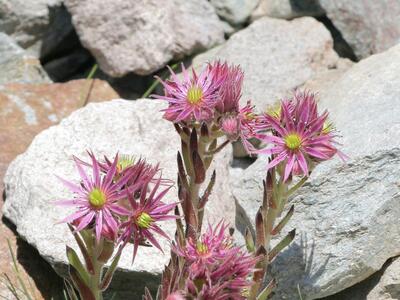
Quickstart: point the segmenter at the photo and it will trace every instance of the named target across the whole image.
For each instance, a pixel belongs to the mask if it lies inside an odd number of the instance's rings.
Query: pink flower
[[[228,66],[227,62],[223,63],[218,61],[212,65],[212,70],[219,75],[222,79],[222,84],[219,89],[219,100],[216,106],[217,111],[221,113],[239,113],[239,103],[241,96],[241,92],[244,74],[240,67],[234,65]]]
[[[240,108],[237,114],[228,113],[221,117],[220,122],[221,129],[226,135],[230,141],[235,141],[240,139],[247,153],[251,154],[256,152],[256,150],[249,140],[258,137],[258,132],[262,129],[260,117],[254,112],[254,107],[252,106],[250,101],[248,101],[246,106]]]
[[[260,153],[271,154],[273,157],[272,161],[268,164],[267,169],[271,168],[284,161],[284,182],[288,179],[291,174],[297,175],[302,174],[309,176],[309,163],[327,160],[337,153],[343,157],[335,146],[334,135],[331,131],[324,130],[324,125],[327,121],[328,114],[325,110],[320,116],[317,111],[317,106],[314,95],[309,93],[296,93],[295,97],[293,101],[282,101],[279,115],[273,115],[269,114],[263,115],[269,129],[272,128],[273,135],[261,135],[259,136],[264,142],[273,144],[272,148],[267,148],[259,151]]]
[[[175,292],[167,296],[168,297],[164,300],[185,300],[185,298],[183,297],[181,292]]]
[[[100,171],[100,165],[93,154],[91,154],[92,164],[92,176],[90,177],[84,170],[81,163],[75,158],[76,166],[81,178],[81,184],[77,185],[69,181],[59,178],[75,195],[74,199],[61,200],[57,201],[57,205],[68,206],[74,206],[77,208],[76,212],[61,221],[71,223],[76,226],[76,230],[80,231],[94,225],[96,238],[98,241],[102,235],[109,239],[115,239],[118,228],[118,221],[115,215],[117,214],[126,213],[126,210],[118,205],[117,201],[125,197],[125,194],[121,193],[121,189],[131,177],[127,176],[122,176],[117,180],[115,180],[118,158],[118,154],[115,158],[111,166],[104,176]]]
[[[191,77],[188,72],[182,64],[182,70],[183,78],[181,81],[176,74],[170,69],[171,75],[171,79],[164,81],[159,79],[164,86],[165,96],[155,95],[153,97],[168,101],[169,105],[167,109],[164,109],[165,113],[164,117],[169,120],[174,122],[198,120],[199,121],[209,120],[213,118],[214,114],[214,107],[216,106],[218,99],[218,90],[224,81],[224,76],[220,76],[220,70],[217,70],[210,65],[209,65],[198,75],[193,68]]]
[[[127,191],[127,196],[132,209],[127,213],[123,214],[127,216],[127,220],[120,225],[120,229],[123,231],[120,238],[125,244],[132,240],[134,245],[133,258],[134,261],[138,247],[144,240],[148,240],[153,245],[161,251],[163,250],[154,236],[154,232],[169,240],[168,236],[157,224],[157,222],[174,219],[178,217],[174,215],[168,215],[169,212],[174,209],[177,203],[167,204],[161,201],[169,190],[171,186],[168,187],[156,195],[158,189],[161,183],[161,179],[160,178],[150,192],[148,192],[148,184],[144,185],[137,200],[134,193]]]
[[[230,247],[232,243],[232,240],[230,236],[225,234],[228,227],[228,225],[221,222],[214,228],[209,224],[207,230],[199,239],[189,238],[185,247],[179,247],[175,245],[172,248],[177,255],[182,256],[189,262],[193,262],[204,261],[208,263],[215,263],[217,259],[221,258]]]
[[[226,231],[228,226],[221,221],[214,229],[209,225],[206,232],[197,239],[191,238],[188,239],[185,246],[178,246],[174,245],[172,248],[177,255],[184,257],[187,263],[187,270],[188,278],[186,282],[186,294],[193,296],[196,299],[214,300],[233,299],[245,299],[243,292],[252,285],[248,277],[253,272],[258,259],[248,254],[239,247],[233,245],[231,236]]]

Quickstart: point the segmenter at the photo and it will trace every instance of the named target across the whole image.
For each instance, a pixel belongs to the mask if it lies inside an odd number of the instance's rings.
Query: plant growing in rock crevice
[[[163,199],[172,183],[160,177],[158,166],[150,166],[143,160],[135,161],[130,158],[116,156],[111,162],[107,157],[101,162],[90,152],[91,163],[74,158],[81,177],[81,185],[62,180],[75,194],[75,199],[63,200],[58,203],[76,207],[76,212],[62,221],[68,222],[85,260],[85,265],[81,263],[76,253],[71,248],[67,247],[71,279],[83,299],[102,299],[102,292],[108,287],[118,263],[122,250],[127,243],[134,243],[133,262],[140,245],[150,244],[162,250],[156,235],[168,238],[157,222],[175,219],[177,227],[175,239],[171,247],[171,259],[164,271],[156,299],[267,299],[276,284],[274,280],[264,285],[269,263],[294,239],[295,231],[291,231],[272,248],[271,239],[282,231],[294,212],[293,206],[282,216],[288,197],[304,184],[315,165],[338,154],[344,157],[337,149],[334,142],[335,134],[327,119],[328,113],[319,114],[314,94],[295,92],[293,99],[284,100],[278,109],[258,115],[249,101],[244,107],[240,105],[241,91],[244,74],[238,66],[230,66],[226,63],[216,62],[208,65],[201,73],[187,71],[184,66],[181,79],[171,70],[171,79],[164,81],[160,79],[166,94],[154,97],[168,101],[168,107],[164,109],[164,118],[172,122],[182,141],[177,156],[178,175],[177,180],[179,202],[164,203]],[[217,153],[230,143],[239,139],[250,154],[269,154],[270,159],[266,169],[267,175],[264,185],[263,202],[256,216],[254,239],[249,228],[245,231],[246,248],[236,247],[229,225],[222,220],[216,226],[209,224],[203,233],[204,211],[217,179],[216,170],[210,172],[211,164]],[[249,141],[255,138],[266,144],[263,149],[256,149]],[[92,168],[92,178],[85,173],[84,167]],[[111,258],[111,265],[104,275],[103,268]],[[153,299],[147,288],[143,299]],[[296,181],[298,174],[303,176]]]

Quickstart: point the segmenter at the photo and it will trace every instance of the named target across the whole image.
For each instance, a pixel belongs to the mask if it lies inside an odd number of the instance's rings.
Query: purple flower
[[[222,79],[222,83],[219,89],[219,100],[216,106],[216,110],[222,114],[227,113],[239,113],[239,102],[241,97],[241,93],[244,74],[240,67],[234,65],[228,66],[227,62],[223,63],[218,61],[212,65],[212,70],[216,73],[215,77],[220,76]]]
[[[118,229],[118,221],[115,215],[125,213],[127,211],[116,203],[126,195],[121,192],[121,188],[127,183],[130,178],[129,176],[121,176],[115,181],[115,177],[117,170],[118,154],[115,158],[107,172],[103,175],[100,169],[100,164],[91,152],[92,166],[92,176],[89,176],[84,170],[81,162],[74,158],[77,168],[81,178],[81,184],[77,185],[69,181],[59,178],[75,195],[74,199],[60,200],[56,202],[59,205],[77,207],[74,213],[59,222],[66,222],[74,224],[78,232],[89,227],[94,226],[96,238],[98,241],[102,235],[111,240],[115,239]]]
[[[120,238],[125,244],[133,240],[134,247],[133,254],[133,261],[136,256],[138,247],[143,241],[147,240],[158,249],[162,251],[162,249],[154,235],[156,233],[169,240],[168,235],[158,226],[158,222],[178,218],[174,215],[168,215],[175,207],[178,203],[167,204],[161,201],[169,190],[171,186],[166,188],[156,195],[158,189],[161,183],[161,177],[149,193],[149,184],[144,185],[139,195],[134,194],[129,191],[126,194],[131,207],[129,211],[123,214],[128,218],[119,226],[122,231]]]
[[[314,94],[308,93],[296,93],[293,101],[282,101],[279,114],[266,114],[263,116],[267,129],[272,128],[272,135],[259,135],[260,139],[269,144],[273,144],[271,148],[267,148],[259,151],[260,153],[271,154],[274,159],[268,164],[267,169],[271,168],[282,162],[284,163],[284,171],[283,178],[285,182],[291,174],[297,175],[302,174],[308,176],[311,163],[327,160],[338,153],[341,157],[345,157],[337,149],[334,140],[335,136],[332,131],[326,129],[328,114],[326,111],[319,116]]]
[[[225,134],[229,140],[234,141],[240,139],[245,149],[249,154],[256,153],[256,150],[249,140],[252,138],[258,138],[258,132],[262,129],[260,117],[254,112],[254,108],[249,100],[246,105],[239,109],[238,113],[228,113],[221,117],[220,121],[220,125],[221,129]]]
[[[189,238],[184,246],[179,246],[173,245],[172,249],[177,255],[185,258],[188,277],[186,281],[186,294],[192,296],[196,299],[214,300],[235,299],[245,299],[243,292],[253,284],[249,279],[249,275],[253,272],[258,259],[248,254],[239,247],[233,245],[231,236],[226,231],[228,226],[221,221],[214,229],[210,224],[206,232],[197,239]]]
[[[189,121],[195,120],[200,121],[209,120],[213,118],[214,114],[214,108],[219,100],[218,95],[218,91],[225,79],[224,76],[221,76],[222,66],[214,67],[210,64],[198,75],[193,68],[191,76],[182,63],[182,73],[183,77],[181,81],[176,74],[170,69],[171,75],[171,79],[164,81],[159,79],[164,86],[165,96],[155,95],[153,97],[168,101],[169,106],[165,111],[164,117],[172,122]]]

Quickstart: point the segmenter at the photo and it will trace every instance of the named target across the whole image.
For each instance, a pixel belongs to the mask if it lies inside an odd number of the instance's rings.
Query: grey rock
[[[400,260],[398,257],[388,265],[388,266],[384,271],[377,285],[371,290],[367,296],[366,300],[396,300],[400,299]]]
[[[250,99],[255,103],[259,110],[264,110],[278,99],[291,94],[293,89],[302,85],[320,72],[325,71],[330,68],[335,68],[339,60],[337,55],[332,48],[333,43],[330,34],[322,24],[310,17],[301,18],[290,21],[275,19],[265,17],[258,20],[245,29],[233,34],[226,43],[197,56],[193,59],[193,66],[198,69],[206,62],[218,59],[226,60],[233,64],[240,64],[245,74],[242,99],[243,103]]]
[[[40,83],[51,82],[46,73],[43,69],[38,59],[30,55],[18,45],[14,41],[10,36],[0,32],[0,84],[4,84],[9,82],[30,83]]]
[[[351,159],[345,164],[336,159],[317,166],[308,182],[291,201],[295,206],[295,213],[288,226],[288,230],[297,227],[297,235],[292,245],[279,256],[272,266],[272,273],[278,280],[277,299],[294,299],[298,297],[297,290],[298,284],[304,299],[314,299],[334,294],[367,278],[380,269],[389,258],[400,254],[400,230],[398,223],[400,212],[400,192],[398,175],[400,171],[400,124],[399,120],[400,108],[398,94],[400,83],[398,72],[400,65],[400,45],[381,54],[372,56],[355,65],[333,84],[320,100],[321,107],[330,109],[331,119],[342,136],[343,150]],[[233,192],[238,204],[237,224],[241,230],[253,224],[254,217],[260,203],[262,192],[261,181],[265,176],[266,158],[259,158],[256,162],[238,176]]]
[[[324,11],[319,4],[319,0],[261,0],[258,6],[251,16],[251,20],[255,20],[261,17],[266,16],[272,17],[274,18],[291,19],[304,16],[320,16],[324,14]]]
[[[328,17],[342,34],[344,38],[353,49],[358,58],[365,58],[372,54],[383,51],[395,45],[400,42],[400,1],[396,0],[383,0],[379,1],[369,0],[364,1],[328,0],[320,0],[320,4],[326,12]]]
[[[68,22],[69,18],[65,13],[65,9],[62,6],[62,0],[34,0],[30,1],[18,0],[0,0],[0,31],[8,34],[12,36],[22,48],[27,49],[33,55],[37,57],[43,57],[41,53],[44,39],[45,48],[50,48],[57,44],[63,37],[67,33],[73,30],[71,22]],[[55,34],[56,28],[58,30]]]
[[[384,265],[382,269],[363,281],[337,294],[321,299],[322,300],[396,300],[400,299],[400,261],[399,257],[396,257],[387,261]]]
[[[143,99],[135,101],[117,100],[89,105],[73,113],[59,124],[48,129],[36,136],[28,150],[13,161],[8,169],[4,180],[6,188],[6,201],[4,205],[4,215],[14,223],[19,234],[38,250],[41,255],[61,274],[65,273],[66,259],[65,244],[76,247],[75,243],[65,224],[55,225],[57,221],[70,212],[53,204],[54,200],[71,195],[56,178],[54,174],[73,180],[79,177],[70,156],[74,155],[85,157],[85,149],[91,149],[98,155],[115,155],[116,151],[122,153],[145,157],[152,163],[160,162],[165,177],[175,180],[177,172],[176,163],[176,153],[180,144],[172,125],[167,121],[162,119],[162,113],[158,111],[164,107],[160,101]],[[121,259],[119,270],[113,284],[113,289],[126,297],[137,300],[143,292],[144,284],[153,289],[160,283],[158,277],[168,260],[169,242],[162,240],[161,244],[166,254],[164,255],[154,248],[144,247],[140,249],[133,265],[131,265],[132,247],[127,246]],[[214,222],[223,218],[234,224],[234,204],[228,184],[228,166],[232,154],[229,147],[225,151],[219,154],[211,167],[216,167],[218,184],[206,209],[205,221]],[[175,231],[175,222],[166,222],[161,225],[172,238]],[[167,201],[177,201],[177,189],[173,188],[166,197]]]
[[[127,1],[123,0],[110,1],[104,0],[66,0],[65,4],[72,15],[72,20],[82,43],[95,57],[103,71],[112,76],[120,77],[130,72],[142,75],[147,75],[161,68],[172,59],[180,59],[188,55],[210,48],[224,41],[224,25],[218,18],[213,7],[206,1],[184,0],[165,0],[160,6],[160,1],[154,0]]]
[[[260,0],[210,0],[211,4],[215,7],[217,14],[222,18],[226,20],[230,23],[236,25],[243,23],[247,20],[252,12],[256,7],[259,1]]]

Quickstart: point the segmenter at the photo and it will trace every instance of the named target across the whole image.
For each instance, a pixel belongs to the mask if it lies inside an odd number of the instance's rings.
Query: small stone
[[[115,77],[120,77],[130,72],[142,75],[148,75],[160,69],[172,59],[181,59],[185,56],[208,49],[224,41],[224,25],[218,18],[214,9],[208,1],[186,0],[164,0],[161,6],[159,0],[142,0],[134,1],[116,0],[112,1],[104,0],[64,0],[65,4],[72,15],[72,20],[82,43],[93,55],[99,63],[101,69],[108,74]]]
[[[58,44],[69,32],[74,31],[70,21],[70,17],[65,13],[65,9],[62,5],[62,0],[0,0],[0,31],[12,36],[21,47],[28,50],[29,53],[35,57],[41,58],[48,54],[50,49]]]
[[[211,4],[215,7],[217,14],[223,19],[234,25],[238,25],[244,23],[249,17],[252,12],[256,7],[259,1],[260,0],[210,0]]]
[[[297,1],[289,0],[261,0],[255,11],[252,13],[251,18],[253,21],[261,17],[266,16],[274,18],[291,19],[304,16],[322,16],[324,13],[324,11],[319,4],[319,0],[295,0]]]
[[[18,45],[14,41],[11,37],[1,32],[0,33],[0,84],[4,84],[9,82],[30,83],[40,83],[51,82],[46,73],[43,69],[38,59],[30,55]]]

